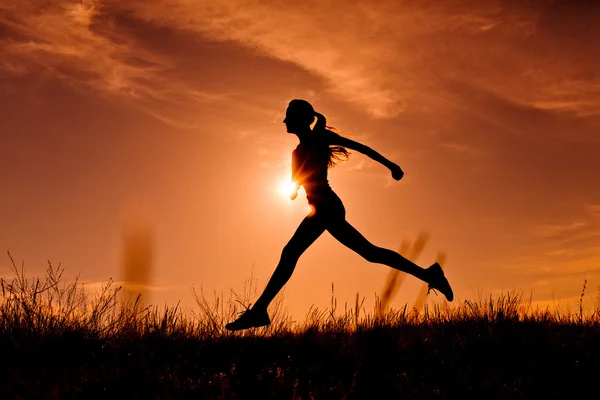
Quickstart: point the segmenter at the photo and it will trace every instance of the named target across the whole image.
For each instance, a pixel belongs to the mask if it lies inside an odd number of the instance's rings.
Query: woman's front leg
[[[283,249],[280,260],[274,272],[262,294],[256,302],[254,307],[266,309],[271,302],[287,282],[290,278],[300,257],[304,252],[325,230],[325,224],[323,220],[315,215],[304,217],[304,219],[299,226],[293,236]]]

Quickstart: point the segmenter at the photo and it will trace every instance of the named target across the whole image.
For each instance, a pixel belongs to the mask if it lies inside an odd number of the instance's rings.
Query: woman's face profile
[[[311,121],[309,121],[308,115],[303,115],[302,110],[298,110],[298,108],[291,105],[286,109],[286,116],[283,121],[286,126],[287,132],[292,133],[297,133],[310,127],[310,125],[314,117],[310,117]]]
[[[292,107],[288,107],[286,111],[286,116],[284,120],[283,121],[286,126],[286,128],[287,132],[292,133],[293,133],[297,132],[298,124],[298,117],[296,112],[296,116]]]

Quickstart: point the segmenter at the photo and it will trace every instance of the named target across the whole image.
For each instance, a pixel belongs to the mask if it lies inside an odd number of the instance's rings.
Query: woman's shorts
[[[337,219],[345,219],[346,211],[341,199],[332,190],[324,193],[312,194],[307,196],[310,207],[311,205],[312,211],[311,216],[328,220]]]

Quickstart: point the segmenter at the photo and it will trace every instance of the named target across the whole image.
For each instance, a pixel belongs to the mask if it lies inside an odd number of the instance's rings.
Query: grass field
[[[172,308],[145,307],[138,301],[122,302],[120,289],[109,282],[95,295],[87,294],[77,281],[64,282],[61,268],[50,265],[44,278],[28,278],[13,262],[14,278],[1,280],[0,317],[1,399],[129,398],[133,399],[204,398],[302,399],[403,398],[586,398],[599,394],[600,326],[600,308],[563,313],[550,309],[535,309],[516,292],[451,305],[426,306],[419,312],[406,306],[399,310],[388,308],[366,312],[357,299],[355,306],[337,310],[334,299],[330,310],[310,309],[304,321],[294,322],[283,312],[280,297],[270,310],[274,322],[269,327],[232,334],[223,330],[224,323],[232,319],[243,308],[235,300],[209,299],[202,293],[197,294],[198,311],[191,313]]]

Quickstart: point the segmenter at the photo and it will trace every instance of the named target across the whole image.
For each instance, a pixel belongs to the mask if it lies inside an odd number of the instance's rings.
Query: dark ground
[[[222,336],[205,340],[182,334],[146,334],[141,337],[117,337],[110,339],[86,338],[84,333],[69,331],[52,338],[14,330],[0,335],[1,375],[0,399],[16,399],[125,398],[130,399],[215,398],[292,399],[415,398],[536,399],[585,397],[592,398],[600,394],[600,327],[596,324],[567,324],[507,321],[495,323],[474,320],[448,323],[377,327],[350,332],[310,328],[297,333],[274,334],[268,337]]]

